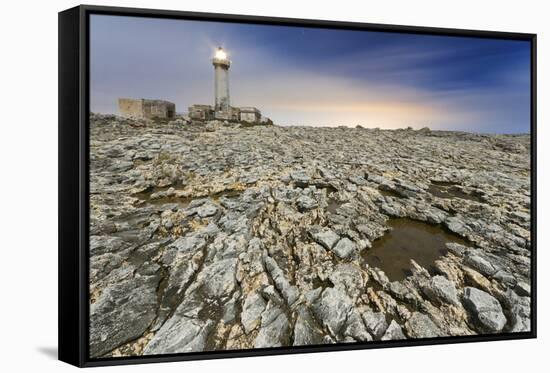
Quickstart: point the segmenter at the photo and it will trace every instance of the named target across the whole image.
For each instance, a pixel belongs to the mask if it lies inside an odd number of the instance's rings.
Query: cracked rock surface
[[[530,272],[531,264],[529,135],[478,135],[459,132],[268,126],[243,127],[215,121],[209,124],[132,120],[109,115],[91,114],[90,123],[90,349],[92,357],[148,355],[213,350],[228,350],[284,346],[358,342],[528,331],[530,327]],[[420,266],[413,256],[404,279],[390,278],[383,268],[365,263],[364,256],[391,229],[388,222],[399,217],[435,226],[463,240],[464,244],[449,242],[431,266]]]

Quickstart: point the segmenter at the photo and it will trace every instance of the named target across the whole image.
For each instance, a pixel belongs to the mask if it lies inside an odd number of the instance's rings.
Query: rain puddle
[[[435,260],[447,253],[445,243],[452,242],[467,245],[466,241],[446,231],[442,227],[406,218],[389,219],[388,225],[393,229],[372,243],[372,248],[365,250],[363,254],[363,260],[371,266],[381,268],[392,282],[402,280],[411,273],[410,259],[432,272]]]
[[[212,198],[215,202],[219,202],[221,198],[231,199],[239,197],[243,192],[239,190],[228,190],[216,193],[209,196],[199,197],[178,197],[174,194],[167,196],[162,196],[158,198],[151,198],[152,194],[165,192],[172,187],[178,192],[178,186],[168,186],[166,187],[151,187],[142,192],[133,195],[140,200],[136,203],[141,204],[146,203],[154,205],[175,204],[179,205],[181,207],[186,207],[195,199],[199,199],[208,197]]]
[[[433,180],[428,189],[428,192],[437,197],[442,198],[448,199],[457,198],[479,202],[484,202],[480,195],[473,194],[469,194],[464,192],[457,187],[455,183],[447,182],[433,182]]]
[[[165,192],[172,187],[177,190],[177,186],[169,186],[165,187],[151,187],[144,191],[133,195],[139,199],[138,205],[146,202],[155,205],[173,204],[177,204],[182,207],[185,207],[194,199],[189,197],[178,197],[175,195],[167,196],[163,196],[159,198],[151,198],[152,194]]]

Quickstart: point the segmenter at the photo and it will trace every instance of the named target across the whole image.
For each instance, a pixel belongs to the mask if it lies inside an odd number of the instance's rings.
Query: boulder
[[[199,274],[196,279],[195,284],[198,287],[202,288],[202,292],[207,296],[211,298],[220,298],[229,296],[234,290],[236,286],[236,280],[235,276],[236,272],[237,259],[230,258],[228,259],[219,260],[206,266]]]
[[[307,307],[303,306],[298,308],[297,313],[296,319],[294,327],[294,339],[293,346],[308,345],[312,345],[321,344],[323,341],[323,332],[319,326],[310,313]]]
[[[464,290],[463,301],[465,308],[471,312],[473,316],[482,326],[484,328],[491,332],[498,332],[502,330],[507,321],[500,304],[496,298],[485,292],[476,288],[470,287],[466,287]]]
[[[204,350],[208,336],[216,324],[212,320],[202,321],[194,318],[173,316],[155,335],[145,348],[142,354],[147,355],[177,353],[192,352]]]
[[[354,341],[372,341],[373,339],[367,330],[363,321],[360,313],[356,308],[352,308],[348,317],[346,321],[346,326],[342,333],[345,340],[347,339],[351,339]]]
[[[293,171],[290,175],[291,178],[297,186],[299,186],[303,187],[308,185],[311,179],[311,178],[306,172],[302,170],[297,170],[299,171]]]
[[[394,281],[389,283],[389,289],[388,289],[394,297],[403,301],[407,299],[411,299],[412,295],[411,292],[402,282],[398,281]]]
[[[362,271],[358,266],[351,263],[341,263],[336,265],[335,269],[329,276],[330,281],[334,284],[334,287],[347,293],[350,298],[355,299],[363,292],[365,283]]]
[[[407,338],[404,336],[401,326],[394,320],[392,320],[390,324],[387,328],[384,334],[381,339],[382,341],[391,340],[399,340]]]
[[[323,323],[323,324],[334,336],[339,335],[346,322],[349,313],[353,305],[351,299],[342,291],[332,288],[326,288],[321,294],[319,298],[313,303],[312,308],[315,315],[316,319]]]
[[[450,252],[459,257],[465,256],[464,255],[468,249],[466,246],[457,243],[451,242],[447,243],[446,242],[446,247]]]
[[[451,304],[457,306],[461,305],[460,304],[454,284],[445,277],[440,275],[431,278],[427,285],[422,290],[429,299]]]
[[[449,230],[462,236],[467,236],[470,230],[466,223],[459,217],[451,216],[453,217],[450,217],[445,220],[445,224]]]
[[[430,318],[429,316],[423,313],[417,312],[413,312],[411,316],[405,324],[405,329],[407,333],[411,338],[431,338],[438,337],[443,335],[442,331],[437,326]]]
[[[291,285],[284,273],[280,268],[275,260],[267,254],[264,258],[264,264],[267,270],[273,279],[276,287],[283,296],[288,306],[292,306],[299,298],[300,294],[296,286]]]
[[[387,324],[385,315],[381,312],[375,312],[370,311],[362,313],[362,317],[367,329],[376,339],[380,339],[384,334],[388,328],[388,324]]]
[[[261,322],[261,316],[266,307],[266,303],[262,296],[256,292],[248,294],[244,301],[241,314],[241,322],[247,334],[258,327]]]
[[[296,201],[298,207],[300,211],[304,212],[312,209],[317,207],[318,205],[317,201],[314,199],[306,195],[301,195]]]
[[[530,296],[520,296],[515,292],[508,288],[503,297],[506,306],[509,310],[510,318],[510,332],[526,332],[531,330],[531,300]]]
[[[160,277],[157,273],[152,275],[131,277],[108,286],[103,290],[97,299],[90,307],[90,357],[100,357],[125,343],[140,337],[147,329],[156,317],[157,297],[156,291]]]
[[[467,256],[464,260],[465,264],[476,270],[485,276],[489,276],[493,275],[496,271],[494,265],[490,263],[487,259],[481,256],[476,254],[472,254]]]
[[[265,311],[262,314],[260,330],[254,341],[254,348],[260,348],[287,346],[290,341],[290,324],[287,316],[281,307],[274,302],[270,300]]]
[[[339,258],[343,259],[347,259],[354,258],[357,253],[357,249],[356,245],[353,241],[346,237],[340,239],[336,245],[331,248],[332,252],[334,252]]]
[[[199,217],[204,218],[212,216],[216,214],[218,210],[218,208],[215,204],[208,202],[209,203],[205,203],[198,207],[196,212]]]
[[[340,237],[333,231],[329,228],[323,228],[317,232],[314,232],[312,235],[313,239],[327,249],[330,250],[338,241]]]

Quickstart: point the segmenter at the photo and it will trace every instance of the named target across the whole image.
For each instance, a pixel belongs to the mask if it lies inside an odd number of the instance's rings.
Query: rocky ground
[[[218,122],[202,123],[136,121],[108,115],[92,114],[90,134],[90,346],[91,357],[145,355],[210,350],[223,350],[528,331],[530,327],[530,177],[529,136],[495,136],[433,131],[262,126],[246,127]],[[436,225],[464,239],[467,244],[447,243],[447,251],[427,269],[411,260],[411,273],[402,281],[391,281],[381,269],[367,265],[362,256],[388,229],[388,220],[399,216]]]

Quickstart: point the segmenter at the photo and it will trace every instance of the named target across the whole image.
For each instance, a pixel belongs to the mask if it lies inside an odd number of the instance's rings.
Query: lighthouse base
[[[230,107],[229,110],[215,110],[213,106],[207,105],[199,105],[195,104],[190,106],[188,112],[190,119],[202,121],[206,121],[214,119],[219,120],[238,121],[252,123],[265,123],[272,122],[267,118],[262,117],[261,113],[257,108],[251,107]]]
[[[215,119],[226,120],[236,120],[238,119],[238,115],[236,116],[233,115],[232,111],[226,112],[228,111],[216,111],[214,114]]]

